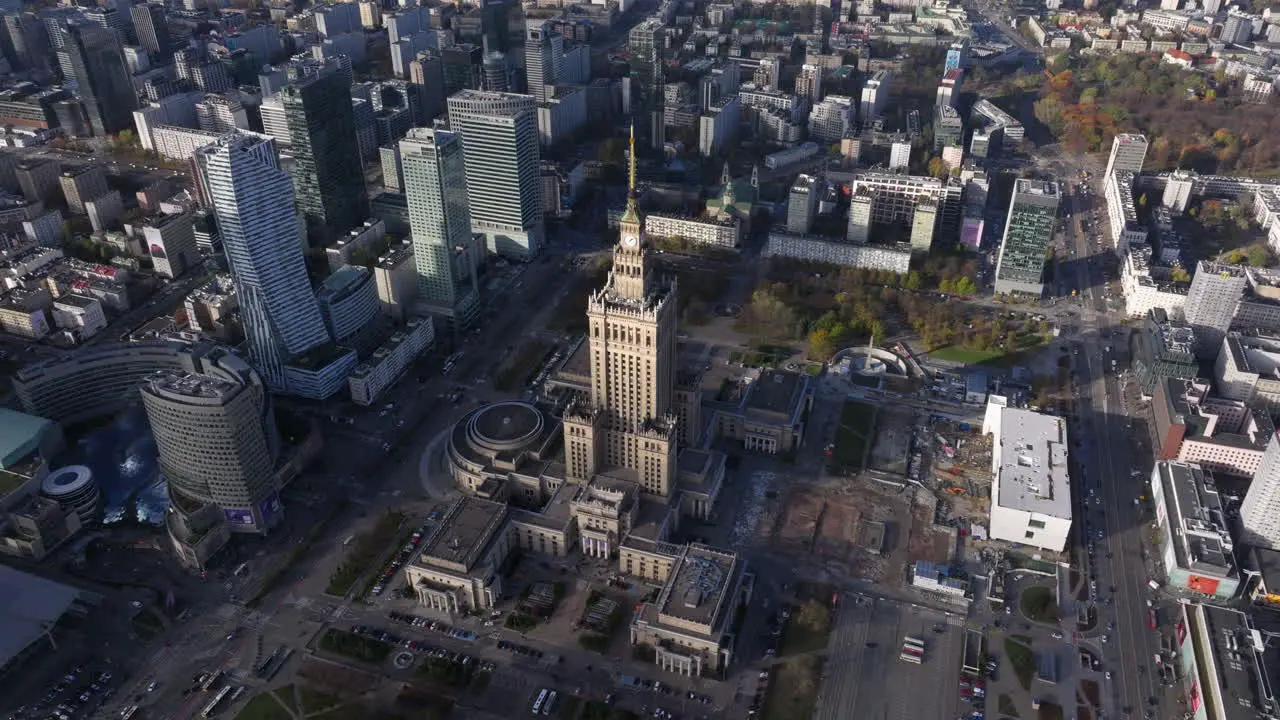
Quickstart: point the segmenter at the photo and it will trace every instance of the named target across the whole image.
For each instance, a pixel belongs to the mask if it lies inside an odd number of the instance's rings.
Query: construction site
[[[787,492],[770,537],[771,547],[822,566],[830,572],[864,580],[897,585],[905,583],[911,563],[921,560],[948,565],[952,561],[956,546],[956,530],[934,524],[936,498],[933,493],[913,485],[894,486],[871,481],[846,484],[840,487],[794,486]]]

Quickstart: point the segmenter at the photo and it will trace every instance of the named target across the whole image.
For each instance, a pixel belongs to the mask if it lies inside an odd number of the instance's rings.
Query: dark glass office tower
[[[481,21],[482,45],[485,52],[499,52],[505,54],[510,52],[509,24],[508,20],[510,8],[506,0],[489,0],[481,5]]]
[[[664,42],[664,26],[659,18],[649,18],[634,27],[629,34],[629,47],[631,58],[631,113],[635,123],[638,137],[643,146],[661,151],[664,145],[664,76],[662,58]]]
[[[93,136],[111,135],[134,127],[132,112],[137,108],[137,96],[130,79],[116,32],[100,25],[74,22],[62,26],[63,50],[67,57],[71,76],[76,82],[76,95],[84,105]]]
[[[281,96],[295,162],[293,175],[299,209],[303,212],[312,244],[322,244],[342,235],[365,220],[369,210],[350,88],[343,75],[332,70],[298,80],[282,89]]]
[[[173,52],[164,6],[147,3],[133,6],[130,11],[132,16],[134,28],[140,46],[153,56],[167,56]]]

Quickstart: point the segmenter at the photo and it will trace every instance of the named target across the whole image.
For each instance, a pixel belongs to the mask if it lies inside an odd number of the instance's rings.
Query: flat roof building
[[[1233,544],[1218,489],[1212,478],[1198,464],[1178,462],[1158,462],[1152,470],[1150,484],[1159,536],[1159,544],[1167,584],[1174,588],[1223,600],[1233,598],[1239,589],[1240,577],[1233,553]]]
[[[631,638],[633,644],[652,647],[656,655],[655,661],[662,669],[698,678],[705,671],[716,670],[729,664],[733,648],[726,640],[735,608],[750,599],[751,576],[742,574],[743,562],[734,551],[719,550],[697,544],[689,544],[676,559],[656,600],[641,606],[632,621]]]
[[[1040,296],[1043,291],[1043,274],[1046,255],[1056,224],[1060,195],[1057,183],[1024,179],[1018,179],[1010,201],[1004,236],[1000,247],[995,276],[995,292],[999,294],[1019,293]]]
[[[1004,407],[996,403],[988,403],[983,434],[993,434],[992,459],[993,476],[990,533],[992,538],[1059,552],[1065,549],[1072,521],[1070,482],[1068,471],[1067,427],[1064,419],[1023,409]]]
[[[406,567],[406,576],[421,605],[454,613],[493,607],[502,596],[502,577],[498,570],[513,546],[506,530],[507,504],[464,495],[451,506],[425,540],[421,551]]]

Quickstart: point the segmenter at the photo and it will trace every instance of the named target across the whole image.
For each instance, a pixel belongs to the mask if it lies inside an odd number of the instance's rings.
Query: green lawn
[[[773,676],[770,680],[766,693],[762,715],[763,720],[794,720],[811,717],[815,711],[820,682],[822,660],[818,657],[810,655],[782,662],[773,666]]]
[[[341,700],[331,695],[306,687],[298,687],[298,703],[302,712],[307,715],[322,712],[334,708],[340,704]]]
[[[928,352],[929,357],[940,360],[968,364],[979,364],[988,363],[1004,356],[1006,352],[999,349],[987,351],[969,349],[961,346],[949,346]]]
[[[833,472],[842,474],[855,473],[862,470],[874,431],[873,426],[876,410],[875,406],[863,402],[847,400],[842,408],[831,460],[831,468]]]
[[[831,628],[831,614],[828,608],[815,600],[811,600],[806,603],[794,614],[784,630],[780,643],[779,654],[784,656],[826,649]]]
[[[272,692],[264,692],[252,698],[236,716],[235,720],[292,720],[292,715],[276,698]]]
[[[322,650],[354,659],[375,664],[385,661],[392,651],[392,646],[384,642],[370,638],[359,636],[349,632],[331,628],[321,637],[319,645]]]
[[[1044,586],[1033,586],[1023,591],[1020,597],[1020,609],[1025,616],[1033,621],[1045,623],[1056,623],[1059,619],[1059,613],[1052,588]]]
[[[387,551],[396,537],[404,517],[403,513],[389,512],[380,519],[371,532],[361,536],[342,563],[332,572],[325,593],[339,597],[345,596],[359,578],[369,570]]]
[[[1005,654],[1020,684],[1024,690],[1030,690],[1031,682],[1036,670],[1036,657],[1031,648],[1014,638],[1007,638],[1004,643]]]

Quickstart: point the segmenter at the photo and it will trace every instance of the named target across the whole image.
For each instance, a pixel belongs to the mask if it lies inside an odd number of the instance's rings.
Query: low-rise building
[[[910,244],[882,245],[852,243],[819,236],[771,232],[762,253],[764,257],[785,257],[876,270],[885,270],[901,274],[909,273],[912,254]]]
[[[1179,462],[1158,462],[1153,469],[1150,478],[1150,487],[1166,583],[1172,589],[1200,594],[1220,600],[1232,599],[1239,589],[1240,579],[1233,552],[1233,542],[1227,526],[1227,520],[1218,490],[1211,477],[1198,464]]]
[[[990,519],[990,538],[1057,552],[1065,550],[1072,522],[1072,503],[1068,470],[1068,442],[1066,421],[1062,418],[989,402],[984,422],[984,434],[992,435],[992,481]]]
[[[813,403],[813,391],[807,375],[787,370],[767,370],[760,373],[751,373],[737,380],[728,382],[708,393],[712,398],[703,405],[713,436],[740,442],[747,451],[769,454],[787,454],[797,449],[803,440],[805,418]]]
[[[401,377],[413,362],[432,346],[434,339],[434,327],[431,317],[413,317],[408,320],[403,329],[397,330],[387,341],[377,348],[369,358],[355,367],[347,378],[352,401],[361,406],[369,406],[377,402],[378,398]]]
[[[1273,411],[1280,409],[1280,337],[1229,332],[1225,337],[1214,366],[1214,378],[1223,397],[1261,406]]]
[[[1263,633],[1248,614],[1235,609],[1202,603],[1188,603],[1175,606],[1171,624],[1174,628],[1172,659],[1178,702],[1188,708],[1198,708],[1192,716],[1228,720],[1253,720],[1275,713],[1264,709],[1276,707],[1271,678],[1280,659],[1280,654],[1265,639],[1270,633]]]
[[[96,299],[76,294],[64,294],[54,300],[52,306],[52,313],[55,325],[59,328],[73,332],[79,340],[85,340],[93,336],[106,327],[107,322],[100,302]]]
[[[750,603],[754,577],[744,571],[744,562],[736,552],[719,550],[698,544],[684,545],[674,560],[656,600],[639,605],[633,617],[630,632],[632,645],[646,647],[653,651],[655,664],[666,671],[693,677],[701,677],[706,673],[723,669],[730,664],[733,650],[731,624],[738,608]]]
[[[655,213],[650,213],[645,216],[645,233],[654,238],[680,238],[694,243],[730,249],[737,248],[740,242],[741,230],[741,221],[736,218],[688,217]]]
[[[1174,321],[1163,309],[1156,308],[1149,311],[1142,330],[1134,338],[1132,345],[1132,363],[1135,377],[1144,396],[1150,396],[1160,378],[1169,377],[1193,380],[1199,375],[1199,365],[1195,357],[1196,335],[1188,325]]]
[[[925,591],[960,598],[967,596],[969,584],[966,579],[953,575],[948,567],[925,561],[916,561],[911,568],[911,585]]]
[[[507,504],[465,495],[446,510],[436,526],[424,540],[421,551],[406,565],[406,579],[420,605],[449,613],[462,613],[493,608],[503,595],[503,578],[500,569],[516,543],[507,530]]]

